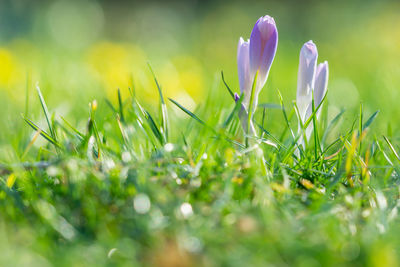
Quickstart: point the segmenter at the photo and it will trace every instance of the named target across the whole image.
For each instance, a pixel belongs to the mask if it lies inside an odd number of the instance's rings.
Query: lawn
[[[0,120],[3,126],[0,136],[0,266],[396,266],[400,264],[400,220],[398,215],[400,190],[400,145],[396,120],[400,111],[396,105],[396,89],[399,84],[395,62],[400,56],[393,46],[398,30],[376,30],[376,18],[367,20],[369,10],[379,10],[380,25],[390,25],[398,16],[390,11],[395,4],[390,2],[378,7],[369,3],[355,19],[360,23],[347,28],[354,29],[367,28],[351,40],[344,30],[336,35],[332,28],[334,17],[324,21],[333,38],[316,26],[295,30],[278,2],[274,2],[271,14],[276,22],[267,17],[259,23],[268,23],[268,31],[260,31],[261,52],[250,46],[259,39],[250,34],[258,18],[267,14],[244,9],[242,19],[239,14],[240,3],[228,8],[223,18],[214,17],[225,6],[208,4],[208,15],[191,23],[189,29],[198,29],[203,35],[189,38],[182,47],[162,49],[144,37],[138,43],[97,40],[84,48],[70,50],[53,43],[39,45],[32,41],[15,40],[2,43],[0,50],[0,102],[4,107]],[[68,11],[69,6],[61,1],[49,9],[49,18],[57,22],[59,9]],[[344,23],[355,6],[329,6],[343,16]],[[380,36],[372,42],[372,47],[365,41],[357,48],[357,40],[368,40],[368,34],[379,32]],[[175,24],[172,13],[167,21],[178,35],[187,32]],[[220,27],[228,23],[224,19],[240,28],[225,33]],[[247,57],[237,56],[237,41],[243,36],[238,49],[247,49]],[[220,37],[202,45],[193,43],[214,35]],[[309,88],[305,105],[298,93],[305,88]],[[92,16],[101,5],[85,6]],[[315,29],[315,44],[307,41],[313,36],[305,29]],[[312,9],[330,13],[322,3]],[[304,87],[310,74],[312,78],[312,87]],[[274,29],[279,33],[279,42],[272,37]],[[229,19],[229,14],[236,14],[240,19]],[[85,41],[77,37],[76,46]],[[149,47],[141,46],[140,42],[149,42]],[[253,58],[262,58],[258,66]],[[310,11],[301,10],[305,17]],[[303,49],[312,49],[312,55]],[[375,55],[380,48],[381,57]]]

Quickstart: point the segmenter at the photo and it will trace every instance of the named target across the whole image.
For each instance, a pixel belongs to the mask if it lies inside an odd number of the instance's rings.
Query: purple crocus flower
[[[238,69],[240,88],[244,95],[244,99],[243,103],[248,110],[251,94],[252,86],[255,76],[258,70],[258,76],[255,89],[253,103],[253,111],[254,111],[258,101],[258,95],[265,84],[268,77],[269,71],[275,56],[278,42],[278,34],[275,22],[273,18],[267,15],[258,19],[251,33],[250,40],[246,42],[240,37],[238,48]]]
[[[303,123],[305,122],[307,109],[311,102],[312,98],[312,91],[314,87],[315,80],[315,76],[318,54],[317,47],[311,40],[306,43],[302,47],[300,52],[299,67],[298,71],[297,94],[297,104],[301,119]]]
[[[320,105],[327,91],[328,77],[329,70],[327,61],[321,63],[317,66],[318,51],[315,45],[311,40],[303,45],[300,54],[300,58],[298,75],[297,94],[297,104],[301,121],[304,124],[312,114],[312,96],[314,93],[314,104],[316,109]],[[306,130],[306,138],[309,139],[313,130],[313,126],[311,123]],[[316,114],[318,119],[321,111],[321,107]],[[300,143],[305,144],[301,141]]]

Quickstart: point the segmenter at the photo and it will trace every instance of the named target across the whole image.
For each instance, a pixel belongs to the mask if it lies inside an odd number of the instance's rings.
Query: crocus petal
[[[250,75],[249,64],[249,41],[245,42],[242,37],[239,39],[238,48],[237,58],[238,66],[238,74],[240,87],[240,91],[243,92],[245,97],[243,103],[248,104],[250,98],[252,82]]]
[[[250,39],[250,50],[249,52],[250,58],[249,62],[250,66],[250,75],[252,83],[258,70],[258,77],[255,90],[254,97],[255,95],[254,101],[255,107],[257,102],[259,92],[265,84],[268,77],[269,71],[276,53],[278,41],[278,34],[275,22],[273,18],[267,15],[258,19],[252,31]]]
[[[315,107],[319,106],[325,95],[327,90],[329,72],[328,65],[327,61],[323,62],[323,63],[319,64],[316,71],[316,75],[314,89],[314,97]],[[318,114],[320,111],[319,109]]]
[[[262,39],[260,30],[258,25],[261,23],[262,18],[258,19],[252,31],[250,38],[250,73],[253,78],[255,74],[259,68],[261,62],[262,52]]]
[[[268,33],[269,36],[265,42],[265,43],[261,64],[259,70],[260,79],[259,79],[261,86],[262,87],[257,89],[261,90],[261,89],[264,85],[265,84],[268,77],[269,71],[274,59],[276,53],[278,41],[278,33],[272,17],[273,24],[268,24],[268,26],[272,25],[268,30],[272,32]]]
[[[305,122],[306,115],[307,109],[312,99],[312,90],[314,87],[316,67],[318,52],[315,44],[311,41],[304,44],[300,52],[297,89],[297,104],[302,121]]]
[[[327,89],[329,71],[328,68],[328,64],[326,60],[325,62],[321,63],[317,66],[315,77],[314,94],[314,106],[316,110],[321,103],[326,93]],[[306,137],[308,141],[310,137],[313,129],[313,125],[314,124],[310,123],[306,130]],[[312,114],[312,104],[311,101],[307,108],[305,119],[306,121]],[[322,105],[318,110],[316,114],[316,118],[318,119],[320,115],[322,109]]]

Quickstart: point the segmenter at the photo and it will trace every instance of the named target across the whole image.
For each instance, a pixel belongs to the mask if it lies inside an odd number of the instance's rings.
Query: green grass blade
[[[39,86],[37,85],[36,87],[40,102],[48,125],[50,133],[53,139],[56,140],[55,132],[54,131],[51,123],[50,116],[48,109],[42,94]]]
[[[315,115],[314,114],[313,121],[313,125],[314,141],[314,145],[315,159],[318,159],[319,157],[318,152],[321,152],[321,148],[320,146],[318,133],[317,124],[317,113],[314,113],[315,109],[315,104],[314,95],[314,91],[312,94],[312,110]]]
[[[194,119],[201,124],[206,126],[206,124],[198,117],[193,113],[184,107],[174,100],[170,98],[168,99],[180,109],[188,115]]]
[[[234,93],[233,92],[228,85],[225,80],[223,71],[221,71],[221,74],[222,80],[226,88],[233,99],[235,99]]]
[[[117,92],[118,96],[119,111],[120,117],[120,121],[123,122],[125,121],[123,109],[123,105],[122,100],[120,89],[118,88]]]
[[[149,124],[150,128],[154,134],[155,136],[159,141],[162,145],[165,144],[164,139],[160,130],[156,123],[148,111],[145,110],[146,118]]]
[[[60,148],[61,147],[59,143],[55,140],[47,133],[34,123],[30,120],[23,116],[22,116],[26,123],[36,131],[40,130],[40,135],[48,141],[58,148]]]
[[[169,122],[168,118],[168,114],[165,100],[164,99],[162,91],[162,88],[159,83],[151,66],[149,62],[148,65],[148,66],[152,74],[154,80],[156,84],[159,94],[160,101],[161,123],[161,132],[164,140],[164,144],[168,142],[168,137],[169,133],[168,126]]]
[[[363,125],[362,128],[363,131],[370,126],[375,119],[379,113],[379,110],[377,110],[377,111],[373,113]]]
[[[287,129],[289,129],[290,132],[293,139],[294,141],[295,137],[294,134],[292,128],[291,130],[290,122],[287,115],[283,100],[283,98],[279,90],[278,89],[278,94],[280,102],[281,108],[287,128],[285,128],[285,129],[281,136],[281,138],[282,140],[285,134]]]
[[[249,104],[248,111],[247,130],[246,134],[247,136],[250,132],[250,129],[252,125],[252,120],[254,111],[252,106],[253,106],[254,99],[255,95],[255,88],[256,86],[259,73],[259,71],[257,71],[254,78],[253,82],[252,87]],[[246,137],[246,145],[248,141]],[[253,133],[254,136],[257,133]]]
[[[114,113],[118,113],[118,112],[113,105],[108,99],[105,99],[106,104],[107,104]]]
[[[66,126],[68,126],[82,141],[85,137],[85,135],[78,130],[71,124],[62,116],[60,116],[61,120],[63,121]]]
[[[165,104],[164,98],[162,92],[161,86],[159,85],[158,81],[150,64],[149,62],[148,65],[148,66],[152,74],[153,78],[155,82],[159,93],[160,99],[162,104]]]
[[[264,134],[265,134],[272,139],[273,139],[274,142],[282,148],[287,149],[287,147],[275,137],[261,125],[260,124],[256,124],[261,130],[263,133]]]
[[[384,139],[388,145],[390,149],[398,161],[400,162],[400,157],[399,155],[392,144],[386,136],[383,136]]]
[[[315,109],[307,120],[304,124],[304,128],[307,128],[310,123],[311,123],[313,119],[316,115],[316,114],[320,109],[326,98],[327,94],[325,94],[325,95],[321,102]]]
[[[232,111],[228,117],[223,124],[222,128],[226,128],[235,116],[237,114],[238,114],[240,109],[242,105],[243,99],[243,93],[242,93],[238,101],[236,102],[234,107]]]

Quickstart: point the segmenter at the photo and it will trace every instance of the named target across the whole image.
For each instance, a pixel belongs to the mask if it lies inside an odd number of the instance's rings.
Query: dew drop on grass
[[[128,163],[130,160],[131,162],[131,154],[127,151],[126,151],[122,153],[121,158],[123,162]]]
[[[111,159],[107,159],[103,161],[103,167],[105,171],[108,171],[114,168],[115,166],[115,162]]]
[[[57,176],[60,172],[58,168],[54,166],[49,166],[46,170],[48,176],[52,177]]]
[[[149,197],[145,194],[141,193],[134,198],[133,203],[134,208],[136,212],[140,214],[144,214],[148,212],[150,210],[151,204]]]
[[[193,215],[193,213],[192,206],[188,203],[187,202],[183,203],[180,207],[180,210],[184,218],[186,219]]]
[[[170,143],[168,143],[164,145],[164,149],[166,152],[170,152],[174,149],[174,145]]]

